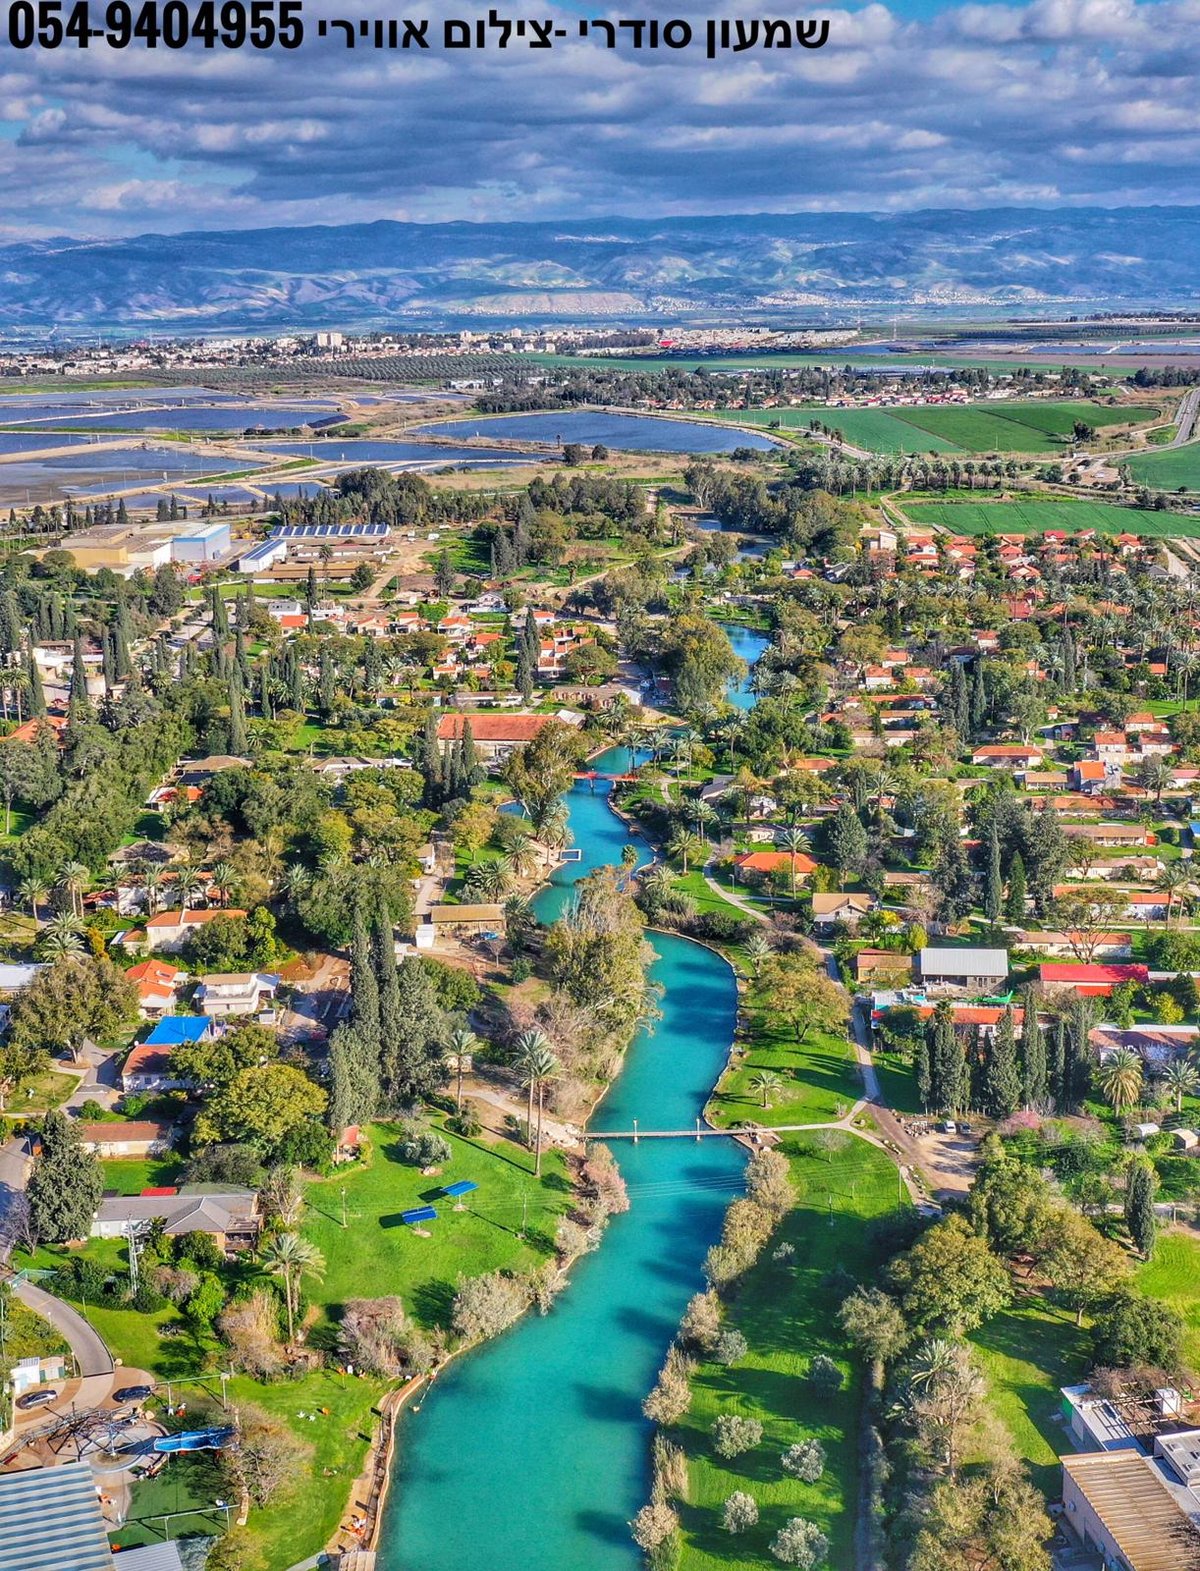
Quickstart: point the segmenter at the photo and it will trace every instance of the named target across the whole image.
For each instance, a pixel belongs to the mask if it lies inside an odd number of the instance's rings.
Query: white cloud
[[[8,233],[119,232],[375,219],[516,218],[534,216],[984,206],[1022,202],[1108,205],[1196,200],[1200,0],[1030,0],[1029,5],[964,3],[918,23],[881,4],[828,12],[831,43],[821,51],[747,51],[709,63],[700,48],[684,53],[611,51],[577,41],[578,13],[559,13],[571,39],[548,52],[390,54],[312,42],[296,53],[69,50],[8,54],[0,80],[0,212]],[[749,14],[732,0],[694,0],[687,12],[699,37],[705,18]],[[341,15],[374,15],[377,0],[342,0]],[[678,15],[678,4],[647,0],[643,14]],[[517,0],[517,12],[545,15],[531,0]]]

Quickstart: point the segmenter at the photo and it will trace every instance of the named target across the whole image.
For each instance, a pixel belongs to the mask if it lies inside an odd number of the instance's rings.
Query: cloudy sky
[[[710,63],[702,52],[609,52],[578,40],[546,52],[382,54],[311,41],[298,52],[25,50],[0,45],[0,237],[13,238],[396,219],[425,221],[806,210],[1196,202],[1200,189],[1200,0],[1039,0],[1018,4],[896,0],[806,14],[828,17],[831,41],[820,52],[748,52]],[[802,16],[803,6],[641,0],[605,11],[590,0],[561,0],[554,8],[516,0],[507,15],[553,16],[575,33],[580,15],[688,17],[699,32],[708,16]],[[320,15],[485,16],[486,3],[304,0],[310,35]]]

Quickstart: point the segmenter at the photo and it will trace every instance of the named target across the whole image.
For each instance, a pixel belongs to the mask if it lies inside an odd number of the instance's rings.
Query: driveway
[[[13,1291],[16,1297],[29,1308],[50,1322],[69,1344],[75,1357],[79,1373],[85,1386],[92,1377],[102,1377],[108,1381],[114,1370],[114,1362],[104,1341],[85,1318],[69,1304],[22,1278],[14,1284]]]

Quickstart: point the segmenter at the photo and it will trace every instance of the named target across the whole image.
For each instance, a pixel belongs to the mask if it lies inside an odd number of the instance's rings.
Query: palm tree
[[[534,1143],[535,1157],[535,1176],[540,1176],[541,1166],[544,1093],[546,1085],[560,1073],[560,1064],[547,1043],[544,1047],[539,1047],[524,1060],[522,1074],[528,1085],[531,1097],[536,1093],[537,1107],[537,1125]]]
[[[534,1082],[529,1076],[530,1068],[542,1060],[544,1055],[552,1056],[552,1045],[545,1033],[534,1027],[519,1033],[514,1045],[514,1065],[528,1086],[527,1137],[531,1137],[533,1122]]]
[[[644,744],[649,750],[654,763],[659,763],[664,754],[669,750],[672,744],[674,734],[671,728],[659,725],[652,728],[645,736]]]
[[[785,830],[783,837],[783,844],[790,854],[790,874],[791,896],[794,901],[797,893],[796,882],[796,872],[797,856],[806,850],[809,844],[808,836],[797,827],[791,827]]]
[[[71,861],[66,864],[60,873],[59,884],[70,896],[72,909],[82,916],[83,910],[83,895],[91,880],[91,870],[84,864],[78,861]]]
[[[312,1243],[293,1231],[286,1231],[273,1236],[263,1248],[263,1259],[269,1273],[282,1278],[284,1282],[289,1344],[294,1342],[294,1317],[296,1305],[296,1292],[300,1281],[306,1276],[319,1280],[323,1275],[325,1263],[322,1254]]]
[[[138,875],[145,893],[148,913],[152,916],[158,911],[158,896],[162,886],[163,876],[161,869],[151,863]]]
[[[462,1105],[462,1090],[464,1070],[464,1061],[475,1053],[480,1045],[479,1038],[466,1026],[459,1026],[450,1033],[447,1044],[450,1054],[456,1059],[456,1110],[461,1113]]]
[[[233,884],[236,876],[232,864],[227,861],[223,860],[217,862],[211,870],[211,888],[223,906],[228,904]]]
[[[706,801],[698,798],[694,806],[691,816],[696,828],[697,835],[703,840],[707,840],[709,830],[719,822],[719,815],[716,808]]]
[[[501,901],[512,885],[509,870],[505,865],[506,858],[473,865],[467,873],[465,884],[466,890],[473,896],[488,901]]]
[[[749,1084],[761,1096],[763,1110],[768,1109],[772,1100],[783,1090],[783,1082],[780,1076],[772,1071],[766,1070],[759,1070],[751,1078]]]
[[[539,857],[532,838],[527,834],[523,833],[514,837],[508,849],[507,860],[514,874],[518,877],[531,877],[538,871]]]
[[[1165,1083],[1174,1097],[1177,1113],[1182,1112],[1182,1099],[1193,1092],[1200,1080],[1196,1067],[1185,1059],[1180,1058],[1172,1062],[1167,1068],[1163,1077]]]
[[[176,890],[182,910],[188,908],[200,885],[200,876],[196,869],[185,865],[178,870],[175,881]]]
[[[1164,926],[1170,925],[1176,897],[1188,882],[1188,870],[1181,861],[1171,861],[1166,863],[1156,882],[1156,890],[1167,894],[1167,905],[1164,917]]]
[[[1096,1071],[1097,1082],[1106,1099],[1118,1115],[1134,1104],[1140,1092],[1143,1078],[1143,1069],[1141,1057],[1130,1048],[1116,1048]]]
[[[673,856],[681,859],[684,877],[687,877],[689,858],[703,858],[708,850],[706,843],[689,831],[679,828],[668,843],[668,852]]]
[[[773,952],[771,946],[765,936],[755,931],[745,943],[745,954],[753,968],[756,980],[760,977],[762,964],[770,958]]]
[[[42,932],[39,938],[39,949],[42,954],[55,958],[64,956],[82,954],[83,944],[78,932],[72,929],[51,930],[48,925]]]
[[[39,919],[39,904],[49,895],[49,886],[46,880],[35,874],[31,874],[21,881],[18,891],[20,898],[27,903],[36,927]]]

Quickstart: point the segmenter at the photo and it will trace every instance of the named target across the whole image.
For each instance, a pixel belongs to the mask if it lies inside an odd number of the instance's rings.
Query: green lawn
[[[1143,1265],[1138,1272],[1138,1283],[1144,1292],[1167,1302],[1183,1317],[1186,1327],[1185,1354],[1190,1367],[1200,1368],[1200,1240],[1179,1232],[1170,1232],[1159,1237],[1151,1261]]]
[[[136,1196],[145,1189],[167,1187],[177,1184],[182,1164],[178,1158],[137,1159],[116,1158],[101,1160],[105,1191],[124,1196]]]
[[[861,1083],[848,1034],[810,1030],[804,1041],[798,1044],[793,1028],[772,1023],[758,1012],[752,1012],[745,1056],[737,1056],[722,1076],[708,1106],[708,1118],[720,1128],[746,1120],[771,1125],[827,1121],[838,1118],[861,1096]],[[774,1071],[784,1083],[769,1109],[763,1110],[760,1094],[750,1088],[751,1077],[759,1070]]]
[[[1126,461],[1134,482],[1160,489],[1175,490],[1182,487],[1192,490],[1200,489],[1200,442],[1193,442],[1180,447],[1164,451],[1133,455]]]
[[[1050,499],[1026,501],[992,502],[941,502],[897,503],[913,523],[939,526],[957,534],[980,535],[989,532],[1022,534],[1039,533],[1051,528],[1074,531],[1093,529],[1112,534],[1124,532],[1152,538],[1200,538],[1200,517],[1122,507],[1112,503]]]
[[[1029,1298],[985,1323],[970,1337],[989,1383],[989,1406],[1012,1436],[1017,1454],[1028,1463],[1033,1483],[1053,1501],[1061,1490],[1058,1458],[1067,1447],[1060,1417],[1061,1404],[1060,1387],[1083,1379],[1088,1365],[1089,1332],[1074,1325],[1074,1317],[1038,1298]]]
[[[827,1152],[816,1151],[804,1136],[790,1136],[781,1147],[789,1157],[800,1199],[759,1261],[738,1286],[727,1320],[746,1336],[750,1354],[737,1366],[703,1365],[694,1380],[692,1410],[669,1434],[683,1445],[689,1457],[689,1502],[680,1509],[684,1538],[681,1571],[738,1571],[770,1565],[769,1541],[789,1517],[799,1514],[816,1522],[830,1539],[829,1567],[853,1565],[853,1530],[858,1486],[860,1377],[838,1332],[835,1312],[848,1287],[844,1279],[828,1280],[838,1267],[860,1281],[872,1281],[880,1261],[867,1242],[866,1223],[897,1206],[895,1168],[885,1153],[853,1137],[838,1134]],[[757,1418],[765,1425],[761,1445],[731,1461],[716,1457],[709,1437],[713,1421],[724,1412]],[[806,1484],[782,1473],[778,1459],[787,1446],[809,1436],[819,1438],[827,1452],[826,1472],[816,1484]],[[736,1489],[750,1493],[760,1506],[760,1522],[748,1533],[732,1539],[719,1526],[722,1502]],[[811,1358],[819,1352],[836,1359],[846,1376],[841,1392],[815,1393],[804,1380]],[[774,1263],[771,1252],[783,1240],[796,1250],[790,1262]]]
[[[321,1249],[327,1263],[324,1278],[309,1291],[328,1313],[349,1298],[399,1294],[412,1317],[426,1327],[445,1323],[458,1276],[534,1264],[551,1252],[558,1219],[567,1208],[571,1193],[560,1153],[545,1153],[541,1181],[532,1177],[530,1153],[510,1142],[493,1146],[446,1132],[455,1154],[439,1177],[427,1177],[398,1159],[399,1131],[383,1125],[371,1129],[373,1149],[369,1160],[334,1177],[309,1184],[304,1233]],[[440,1213],[424,1239],[399,1222],[400,1212],[424,1203],[433,1203]],[[474,1180],[479,1186],[462,1213],[438,1195],[441,1185],[462,1179]],[[526,1218],[526,1238],[520,1238],[523,1213]],[[342,1226],[343,1190],[347,1227]]]

